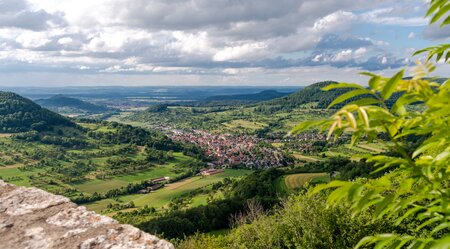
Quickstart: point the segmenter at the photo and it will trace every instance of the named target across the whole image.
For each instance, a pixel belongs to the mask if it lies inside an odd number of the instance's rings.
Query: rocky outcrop
[[[143,232],[133,226],[119,224],[111,218],[99,215],[73,203],[65,197],[54,195],[39,189],[19,187],[0,181],[0,249],[63,249],[67,248],[88,249],[174,249],[173,245],[152,235]]]

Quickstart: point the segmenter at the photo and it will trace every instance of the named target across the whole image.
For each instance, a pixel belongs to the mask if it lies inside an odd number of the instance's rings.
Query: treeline
[[[53,132],[54,128],[52,127],[48,130],[52,132],[44,132],[46,133],[35,131],[30,131],[17,134],[13,137],[16,139],[29,142],[39,142],[44,144],[61,146],[67,148],[76,149],[80,149],[87,148],[93,145],[87,141],[85,137],[81,136],[73,136],[73,134],[65,135],[63,131],[59,129],[55,132]]]

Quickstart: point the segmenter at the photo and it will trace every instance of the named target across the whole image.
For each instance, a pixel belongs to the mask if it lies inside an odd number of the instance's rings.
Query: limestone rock
[[[35,188],[18,187],[4,182],[0,180],[0,249],[60,249],[64,248],[91,249],[174,249],[173,245],[168,242],[157,237],[143,232],[136,228],[129,225],[121,225],[111,218],[99,215],[71,202],[65,197],[54,195]]]

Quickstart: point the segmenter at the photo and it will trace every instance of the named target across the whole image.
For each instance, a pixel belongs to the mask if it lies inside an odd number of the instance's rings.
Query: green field
[[[224,123],[224,124],[227,128],[234,129],[242,129],[242,128],[246,129],[255,130],[263,128],[267,126],[267,124],[258,122],[255,122],[239,119],[235,120],[233,120],[227,123]]]
[[[311,182],[325,182],[329,181],[329,175],[325,173],[300,173],[298,174],[292,174],[279,177],[275,183],[278,189],[286,192],[290,190],[299,188],[305,185],[306,183]]]
[[[176,164],[179,164],[191,159],[191,158],[184,155],[180,153],[174,153],[175,158],[172,162],[162,165],[156,166],[148,170],[143,171],[131,174],[123,175],[114,177],[110,179],[105,180],[93,179],[73,186],[82,192],[90,193],[91,194],[95,192],[100,193],[105,193],[111,189],[123,187],[131,183],[135,183],[140,182],[144,180],[148,180],[161,177],[174,177],[178,175],[174,170]]]
[[[206,187],[214,183],[221,181],[227,177],[238,177],[245,176],[253,171],[247,170],[241,170],[227,169],[224,173],[210,176],[195,176],[172,184],[168,184],[162,189],[146,194],[135,194],[124,196],[118,198],[119,201],[125,203],[132,201],[135,203],[136,207],[142,207],[146,205],[151,207],[160,208],[168,204],[172,199],[197,189]],[[106,199],[99,201],[84,205],[89,209],[98,212],[105,210],[108,203],[115,203],[118,201],[111,199]],[[200,205],[206,203],[206,196],[202,196],[197,199],[195,197],[192,205]]]

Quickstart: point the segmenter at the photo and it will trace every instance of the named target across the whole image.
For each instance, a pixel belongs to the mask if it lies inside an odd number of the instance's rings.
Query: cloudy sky
[[[427,20],[423,19],[428,4],[422,0],[206,0],[0,0],[0,86],[123,85],[304,85],[323,80],[344,80],[364,83],[365,79],[356,74],[361,71],[375,71],[388,75],[402,68],[410,68],[419,57],[410,57],[414,50],[437,43],[448,42],[450,35],[450,25],[443,29],[427,25]],[[448,77],[450,67],[441,64],[436,73]]]

